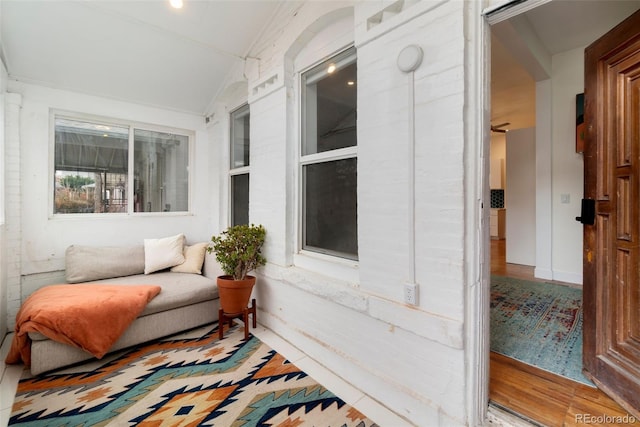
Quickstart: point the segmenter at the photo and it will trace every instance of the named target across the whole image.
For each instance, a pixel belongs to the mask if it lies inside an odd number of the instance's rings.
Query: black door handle
[[[584,225],[594,225],[595,221],[595,199],[582,199],[581,208],[581,216],[575,218],[577,222],[581,222]]]

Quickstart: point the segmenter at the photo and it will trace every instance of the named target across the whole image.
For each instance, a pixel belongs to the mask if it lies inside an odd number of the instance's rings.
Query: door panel
[[[586,126],[585,169],[585,197],[596,199],[596,220],[594,225],[584,226],[584,373],[635,416],[640,416],[640,88],[640,10],[585,50],[585,122]]]

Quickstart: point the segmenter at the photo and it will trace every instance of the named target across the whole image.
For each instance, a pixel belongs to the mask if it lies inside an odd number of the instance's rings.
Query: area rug
[[[154,426],[298,426],[302,425],[375,427],[371,420],[343,401],[255,337],[245,340],[242,328],[233,327],[220,342],[217,338],[217,329],[213,326],[201,336],[185,339],[161,340],[123,354],[95,369],[71,373],[53,373],[20,380],[9,424],[13,426]]]
[[[588,385],[593,385],[582,373],[582,331],[583,317],[581,289],[561,285],[496,276],[491,276],[490,344],[491,350],[534,366]]]

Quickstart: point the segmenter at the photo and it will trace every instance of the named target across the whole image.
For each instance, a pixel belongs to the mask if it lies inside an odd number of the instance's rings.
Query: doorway
[[[584,88],[584,48],[640,7],[638,2],[599,1],[595,2],[570,2],[552,1],[506,20],[492,23],[492,51],[506,50],[510,58],[529,79],[524,88],[518,89],[517,73],[509,72],[504,62],[499,65],[492,60],[492,70],[501,66],[499,77],[492,78],[492,125],[508,122],[515,129],[531,126],[536,127],[535,249],[535,266],[521,274],[529,275],[532,280],[555,280],[582,286],[582,226],[573,219],[580,214],[580,202],[583,192],[583,158],[575,144],[576,97]],[[540,389],[549,391],[560,390],[566,391],[573,386],[557,378],[502,360],[497,360],[492,354],[490,392],[494,399],[497,387],[504,385],[498,376],[528,378],[512,390],[519,390],[536,381]],[[534,399],[533,394],[524,393],[525,402],[518,402],[507,396],[502,406],[549,425],[560,425],[570,421],[567,407],[562,418],[558,413],[549,413],[548,409],[561,400],[557,395],[546,405],[539,405],[545,394]],[[590,391],[572,389],[568,394],[579,396]],[[610,412],[619,414],[620,408],[612,402]],[[492,270],[498,257],[494,248],[492,252]],[[507,275],[514,273],[504,267]],[[508,196],[505,205],[509,209]]]

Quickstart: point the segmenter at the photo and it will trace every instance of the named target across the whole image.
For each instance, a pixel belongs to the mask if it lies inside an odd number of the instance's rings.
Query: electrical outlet
[[[405,283],[404,288],[404,302],[408,304],[417,305],[418,301],[418,285],[414,283]]]

